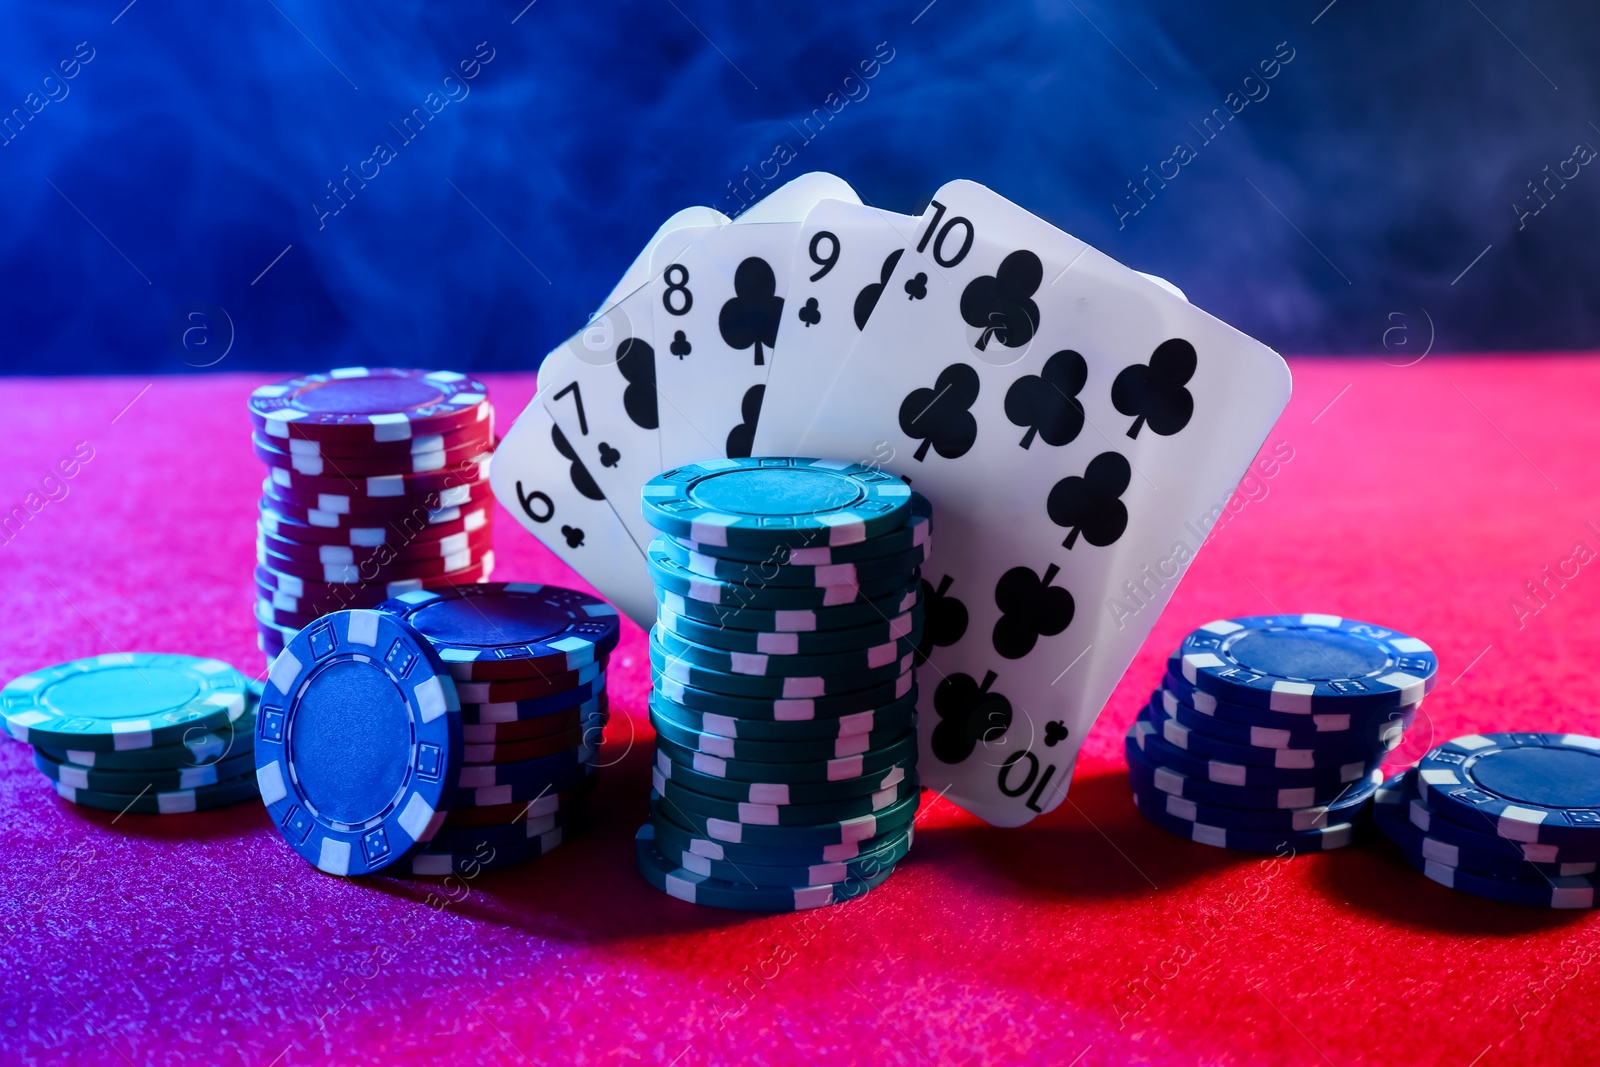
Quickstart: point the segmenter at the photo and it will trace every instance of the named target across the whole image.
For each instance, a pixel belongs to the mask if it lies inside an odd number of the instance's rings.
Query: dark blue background
[[[224,367],[313,368],[362,362],[529,369],[589,313],[663,217],[692,202],[736,210],[727,186],[786,139],[800,148],[782,176],[820,168],[845,176],[868,202],[911,212],[949,178],[978,179],[1130,265],[1171,278],[1198,304],[1285,352],[1375,352],[1437,332],[1436,348],[1467,350],[1595,347],[1600,256],[1600,167],[1586,166],[1520,229],[1515,204],[1583,141],[1600,148],[1600,10],[1590,3],[1384,4],[1351,0],[1272,3],[977,3],[728,4],[703,0],[646,0],[630,5],[552,1],[427,5],[254,0],[220,4],[8,3],[0,14],[0,115],[23,106],[30,92],[60,94],[0,146],[0,350],[7,372],[182,370],[212,360],[235,331]],[[328,182],[366,158],[482,41],[494,59],[335,216],[317,220]],[[1295,56],[1213,142],[1193,131],[1282,41]],[[894,56],[808,144],[794,130],[883,41]],[[1126,183],[1167,158],[1184,139],[1197,157],[1118,228]],[[85,40],[95,57],[66,83],[42,81]]]

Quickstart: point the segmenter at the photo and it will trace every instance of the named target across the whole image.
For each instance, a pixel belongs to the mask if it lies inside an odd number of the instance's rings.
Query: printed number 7
[[[586,419],[578,381],[574,382],[555,393],[551,400],[559,400],[569,393],[573,393],[575,406],[580,428],[581,434],[586,436],[588,432]]]

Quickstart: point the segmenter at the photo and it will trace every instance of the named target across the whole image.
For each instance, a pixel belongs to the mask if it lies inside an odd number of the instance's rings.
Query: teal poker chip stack
[[[1253,616],[1212,622],[1193,631],[1169,657],[1167,674],[1125,736],[1125,754],[1136,807],[1151,821],[1172,833],[1215,847],[1288,855],[1349,845],[1365,824],[1370,801],[1379,790],[1385,756],[1398,745],[1437,676],[1437,660],[1426,643],[1395,631],[1330,614]]]
[[[118,813],[166,815],[206,810],[240,803],[258,796],[252,749],[261,687],[222,661],[175,654],[125,653],[81,659],[21,676],[0,689],[0,718],[10,736],[34,746],[33,762],[62,798],[75,804]]]
[[[1529,732],[1466,735],[1431,749],[1414,767],[1386,781],[1375,796],[1374,818],[1382,833],[1400,847],[1408,861],[1425,876],[1452,889],[1501,902],[1553,909],[1594,909],[1600,872],[1600,739],[1582,735]]]
[[[649,646],[652,672],[651,719],[657,735],[648,821],[634,842],[640,875],[663,892],[689,902],[750,911],[793,911],[849,901],[885,881],[910,849],[918,805],[915,656],[923,633],[920,570],[930,548],[931,508],[901,480],[864,466],[807,459],[762,458],[713,461],[668,471],[643,487],[644,515],[661,532],[646,552],[659,607]]]

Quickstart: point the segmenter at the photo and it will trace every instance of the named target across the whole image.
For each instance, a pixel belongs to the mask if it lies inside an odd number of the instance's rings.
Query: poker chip
[[[161,815],[177,814],[208,810],[240,803],[258,795],[257,782],[251,776],[242,776],[215,785],[164,792],[148,791],[134,794],[110,793],[75,787],[58,781],[54,783],[57,794],[72,803],[112,812]]]
[[[489,510],[483,507],[464,512],[459,518],[430,522],[427,515],[415,521],[390,520],[385,524],[370,526],[313,523],[285,515],[273,504],[261,501],[257,517],[261,529],[275,537],[305,545],[345,545],[355,548],[376,548],[381,546],[414,547],[451,537],[476,534],[487,527]]]
[[[367,439],[359,440],[320,441],[301,437],[284,438],[257,432],[252,435],[253,441],[260,441],[269,447],[299,457],[325,456],[336,460],[372,457],[388,460],[404,460],[408,457],[471,448],[477,453],[495,442],[491,418],[474,422],[463,428],[443,433],[418,435],[383,441]]]
[[[773,742],[802,741],[828,741],[871,733],[892,727],[896,732],[911,727],[916,714],[915,694],[909,694],[890,704],[870,710],[833,718],[787,721],[744,719],[700,711],[672,702],[662,694],[652,694],[649,704],[651,713],[675,724],[681,728],[726,738]]]
[[[234,722],[210,729],[192,728],[178,743],[118,751],[100,751],[60,748],[41,745],[35,746],[36,752],[53,762],[85,768],[115,771],[166,771],[211,765],[236,755],[253,751],[256,710],[260,689],[258,683],[252,681],[247,712]]]
[[[256,774],[263,802],[285,840],[310,863],[332,875],[374,873],[395,863],[449,811],[456,793],[462,750],[459,704],[453,681],[426,638],[397,618],[375,610],[338,611],[299,632],[272,663],[259,711],[255,752]]]
[[[400,560],[384,563],[369,561],[358,564],[325,564],[290,558],[271,551],[258,542],[256,555],[258,565],[279,574],[325,585],[359,584],[364,585],[386,584],[411,580],[421,581],[431,579],[442,582],[465,580],[469,571],[482,571],[494,557],[491,549],[480,555],[468,549],[446,558],[423,560]]]
[[[490,744],[495,745],[563,734],[575,729],[581,730],[596,719],[607,714],[607,699],[603,694],[572,708],[549,715],[500,723],[463,723],[463,740],[469,745]]]
[[[1398,731],[1392,741],[1386,738],[1381,743],[1362,745],[1340,735],[1323,735],[1312,738],[1312,742],[1333,742],[1322,747],[1264,746],[1221,740],[1208,733],[1185,725],[1171,715],[1179,709],[1175,700],[1170,712],[1161,698],[1153,698],[1140,715],[1165,742],[1196,758],[1271,768],[1304,770],[1331,763],[1341,765],[1354,759],[1375,758],[1388,751],[1400,738]]]
[[[370,453],[345,456],[325,452],[319,448],[305,449],[282,449],[279,445],[314,445],[318,443],[293,439],[275,443],[258,434],[252,434],[252,449],[256,457],[269,467],[287,470],[300,475],[352,478],[398,473],[416,475],[437,472],[470,460],[493,448],[488,434],[451,435],[451,444],[446,446],[444,437],[438,437],[440,447],[423,451],[408,450],[400,454]]]
[[[1593,876],[1539,876],[1520,879],[1451,867],[1407,851],[1406,859],[1428,878],[1446,887],[1499,902],[1554,909],[1593,909],[1596,905],[1595,888],[1600,879]]]
[[[1287,731],[1292,734],[1321,733],[1358,733],[1371,736],[1404,719],[1408,711],[1415,711],[1416,703],[1377,709],[1314,713],[1309,715],[1281,712],[1231,703],[1194,687],[1170,671],[1162,678],[1162,686],[1180,701],[1216,722],[1245,727]]]
[[[606,687],[606,675],[602,672],[594,672],[588,681],[546,696],[514,701],[486,702],[464,702],[462,707],[464,725],[514,723],[535,720],[570,710],[604,694]]]
[[[658,537],[652,541],[646,552],[647,567],[658,592],[670,592],[694,601],[726,608],[746,608],[775,611],[820,609],[879,599],[905,589],[907,575],[891,574],[863,584],[845,584],[822,587],[790,586],[771,584],[744,584],[701,576],[674,561],[661,547],[662,539]]]
[[[1191,779],[1182,783],[1183,792],[1191,794],[1202,792],[1210,799],[1202,801],[1170,790],[1174,788],[1170,770],[1160,777],[1142,759],[1129,759],[1129,779],[1134,791],[1144,796],[1152,803],[1162,801],[1168,814],[1187,820],[1234,829],[1257,831],[1312,829],[1358,819],[1382,780],[1381,771],[1374,770],[1364,781],[1338,787],[1331,799],[1311,802],[1298,807],[1282,806],[1304,797],[1302,791],[1265,791],[1254,808],[1220,803],[1216,798],[1236,795],[1197,787],[1211,783],[1197,783]]]
[[[457,682],[457,689],[464,701],[479,704],[510,702],[521,702],[562,693],[594,681],[603,674],[607,662],[603,658],[578,669],[540,675],[517,680],[493,682]]]
[[[802,632],[745,630],[690,618],[662,607],[657,613],[656,628],[665,636],[726,652],[752,655],[805,657],[844,654],[905,640],[915,645],[921,639],[923,619],[920,610],[914,609],[887,619],[860,626]]]
[[[900,737],[915,723],[894,723],[874,732],[841,736],[830,740],[799,741],[795,740],[769,741],[732,739],[683,726],[660,715],[652,708],[650,721],[660,736],[686,749],[728,759],[740,759],[755,762],[814,759],[827,760],[862,754],[885,745]]]
[[[566,787],[588,772],[594,757],[594,745],[580,740],[551,752],[519,760],[460,765],[458,784],[463,789],[473,790],[506,786],[519,787],[549,783],[560,783],[551,787],[557,789]],[[500,804],[508,801],[492,801]],[[524,797],[513,796],[513,800]]]
[[[907,483],[882,471],[861,465],[813,459],[754,458],[711,461],[670,470],[646,482],[641,492],[646,519],[660,531],[709,547],[766,548],[775,545],[851,545],[909,523],[911,491]]]
[[[870,875],[852,876],[839,883],[785,887],[754,886],[721,881],[672,865],[653,845],[654,827],[648,824],[640,828],[636,841],[638,867],[645,880],[668,895],[687,902],[729,909],[769,912],[800,911],[850,901],[881,884],[894,872],[894,864],[888,864]]]
[[[283,500],[265,492],[258,502],[259,509],[292,521],[329,530],[371,529],[379,526],[393,525],[404,531],[424,529],[463,521],[475,511],[482,511],[487,516],[490,510],[486,503],[473,503],[439,506],[435,500],[430,504],[412,502],[413,506],[397,509],[389,501],[372,513],[352,514],[325,510],[312,505],[308,507]],[[397,510],[404,512],[400,518],[394,518]]]
[[[1538,733],[1493,733],[1460,737],[1430,750],[1418,761],[1416,779],[1421,796],[1441,815],[1465,826],[1515,842],[1591,850],[1600,849],[1600,739],[1576,734]]]
[[[514,680],[576,670],[595,662],[615,648],[620,637],[620,620],[615,608],[594,596],[554,586],[523,583],[495,583],[402,594],[383,608],[403,618],[426,635],[460,681]]]
[[[1374,795],[1374,821],[1383,833],[1408,853],[1451,867],[1514,877],[1521,875],[1562,876],[1595,874],[1600,867],[1597,861],[1537,862],[1523,858],[1519,852],[1514,858],[1509,848],[1499,852],[1483,851],[1426,833],[1411,822],[1407,813],[1414,771],[1409,769],[1386,780]]]
[[[454,804],[461,809],[480,807],[502,807],[527,803],[580,785],[594,776],[592,764],[569,761],[554,761],[542,768],[550,772],[544,777],[531,777],[518,781],[458,790]]]
[[[285,486],[269,479],[262,483],[262,496],[275,506],[283,504],[303,513],[314,511],[343,517],[347,524],[367,525],[398,515],[421,519],[449,509],[471,509],[489,506],[493,492],[486,480],[438,489],[402,494],[374,494],[310,490]]]
[[[881,623],[915,609],[920,602],[920,583],[913,580],[906,588],[874,600],[860,600],[842,605],[812,609],[783,610],[715,604],[658,588],[656,594],[658,608],[703,623],[740,630],[797,633],[861,627]]]
[[[1543,863],[1582,862],[1600,859],[1600,850],[1593,847],[1558,846],[1553,844],[1521,842],[1499,836],[1481,824],[1475,827],[1455,822],[1434,809],[1420,793],[1415,773],[1404,778],[1404,811],[1409,822],[1425,833],[1450,843],[1500,858]]]
[[[479,743],[465,743],[463,759],[464,766],[481,764],[495,766],[502,770],[525,761],[534,761],[568,752],[581,752],[584,760],[591,759],[608,717],[601,713],[587,718],[559,733],[516,741]]]
[[[656,634],[652,633],[649,652],[652,669],[659,677],[685,686],[732,695],[772,699],[802,698],[844,695],[891,683],[912,670],[913,656],[911,650],[879,667],[837,671],[811,676],[769,675],[726,672],[696,665],[667,651]]]
[[[906,800],[915,798],[919,791],[917,783],[908,779],[872,794],[830,802],[811,804],[770,805],[731,800],[700,794],[676,782],[670,781],[658,772],[652,772],[653,799],[676,813],[753,826],[809,826],[846,821],[883,812]]]
[[[1268,810],[1307,809],[1337,802],[1352,792],[1368,785],[1374,788],[1382,779],[1376,768],[1364,766],[1353,782],[1340,775],[1324,777],[1317,784],[1291,787],[1256,787],[1228,784],[1205,778],[1185,775],[1153,755],[1147,755],[1131,736],[1125,739],[1124,752],[1132,776],[1157,791],[1205,805],[1233,809]]]
[[[456,372],[385,368],[343,368],[259,387],[249,398],[251,423],[270,440],[299,438],[331,445],[360,445],[410,440],[425,435],[455,432],[477,424],[491,425],[492,411],[484,384]]]
[[[545,815],[476,827],[468,826],[442,828],[421,846],[431,851],[452,852],[470,851],[481,845],[513,845],[541,836],[558,827],[566,827],[576,822],[576,813],[570,810],[566,812],[557,810]]]
[[[654,691],[676,703],[701,711],[715,712],[738,718],[784,721],[837,717],[875,709],[904,697],[915,689],[915,674],[909,670],[887,683],[843,694],[817,697],[764,698],[727,694],[684,685],[651,669]]]
[[[849,859],[794,865],[777,866],[727,858],[712,858],[703,853],[715,847],[719,856],[726,857],[728,849],[737,848],[688,834],[669,824],[653,825],[655,846],[664,858],[675,865],[712,879],[744,885],[783,887],[821,885],[844,881],[851,877],[865,877],[877,870],[897,863],[906,856],[914,839],[914,827],[908,825],[902,832],[892,832],[881,839],[882,843]]]
[[[493,547],[490,531],[481,529],[475,534],[462,533],[406,544],[381,544],[375,547],[358,547],[346,545],[298,542],[268,531],[263,525],[258,524],[257,543],[277,555],[325,565],[373,565],[378,566],[415,560],[449,559],[464,553],[479,557]]]
[[[708,816],[686,808],[684,804],[653,797],[651,803],[652,813],[658,809],[670,811],[675,822],[704,837],[736,844],[750,844],[768,848],[811,848],[870,839],[910,824],[921,798],[915,793],[876,812],[845,819],[800,825],[774,825],[745,823]]]
[[[410,874],[424,876],[445,876],[453,874],[471,878],[480,873],[514,866],[541,856],[563,843],[563,829],[557,828],[537,837],[526,839],[518,843],[500,844],[482,843],[461,851],[451,851],[422,848],[411,853],[407,860]]]
[[[648,881],[685,899],[755,910],[781,910],[835,903],[852,880],[883,877],[907,854],[918,804],[915,653],[922,626],[920,567],[928,555],[931,508],[899,481],[863,467],[810,460],[761,459],[712,462],[669,471],[644,487],[644,516],[661,532],[645,554],[660,608],[649,641],[652,688],[649,717],[656,733],[650,821],[640,833],[640,869]],[[745,863],[760,877],[736,877],[733,868]]]
[[[1395,707],[1419,702],[1437,681],[1438,661],[1428,644],[1402,633],[1334,615],[1308,614],[1247,617],[1208,623],[1189,634],[1174,654],[1175,677],[1231,703],[1302,715]]]
[[[1256,726],[1244,726],[1209,716],[1185,703],[1168,689],[1155,690],[1150,705],[1152,709],[1197,734],[1227,743],[1255,748],[1308,749],[1323,753],[1339,753],[1338,759],[1352,749],[1387,750],[1397,746],[1412,722],[1420,705],[1404,706],[1387,711],[1382,715],[1344,723],[1340,729],[1323,731],[1295,731]]]
[[[1133,794],[1134,806],[1146,819],[1165,831],[1201,844],[1219,848],[1271,854],[1286,857],[1303,853],[1329,851],[1347,846],[1355,840],[1357,826],[1350,821],[1332,822],[1322,826],[1298,830],[1247,830],[1212,824],[1175,814],[1170,811],[1170,798],[1142,796],[1136,789]]]
[[[825,803],[868,795],[915,778],[915,771],[902,763],[854,777],[844,777],[818,782],[741,781],[694,769],[692,765],[674,758],[670,752],[658,747],[653,768],[668,780],[680,782],[699,793],[735,801],[764,804],[806,804]]]
[[[164,792],[190,790],[211,786],[242,776],[254,776],[254,753],[248,750],[212,764],[163,770],[105,770],[85,768],[67,762],[52,760],[36,748],[33,758],[34,766],[49,779],[74,788],[112,794],[139,795],[149,792]]]
[[[765,677],[845,676],[860,675],[897,664],[916,650],[915,635],[841,652],[811,655],[776,655],[764,653],[733,652],[698,644],[677,635],[659,624],[652,633],[652,641],[668,659],[721,673]]]
[[[268,480],[276,488],[295,498],[329,495],[373,499],[415,496],[437,493],[442,495],[459,488],[475,489],[488,481],[492,455],[486,451],[444,469],[422,473],[371,474],[354,477],[306,474],[280,467],[268,467]]]
[[[0,718],[7,732],[19,741],[64,750],[111,752],[178,744],[195,731],[211,731],[238,720],[248,709],[250,690],[242,673],[222,661],[175,654],[115,653],[77,660],[20,676],[0,688]]]
[[[1157,733],[1146,712],[1141,713],[1127,733],[1125,743],[1134,746],[1151,764],[1189,779],[1229,786],[1271,790],[1301,788],[1339,788],[1350,783],[1364,780],[1376,766],[1376,761],[1358,759],[1344,764],[1316,766],[1307,769],[1266,767],[1255,764],[1195,757],[1168,743]]]
[[[722,559],[687,547],[674,539],[663,536],[651,542],[651,549],[689,573],[736,585],[769,586],[784,588],[820,588],[864,586],[880,583],[919,567],[927,559],[926,544],[897,554],[866,561],[817,565],[782,565],[772,561],[752,562]]]
[[[827,782],[885,772],[911,758],[916,746],[915,731],[909,731],[894,742],[868,752],[826,760],[798,762],[776,762],[729,759],[687,749],[658,736],[657,748],[671,759],[705,775],[747,782],[780,782],[793,784]]]
[[[593,784],[593,777],[587,777],[574,786],[561,790],[550,790],[520,803],[510,802],[500,805],[485,805],[453,809],[445,817],[437,833],[458,829],[508,825],[541,818],[560,812],[573,813]]]

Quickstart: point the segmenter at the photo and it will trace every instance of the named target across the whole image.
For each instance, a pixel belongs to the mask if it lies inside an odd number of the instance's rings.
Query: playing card
[[[828,174],[805,174],[777,189],[726,227],[702,229],[684,248],[674,241],[662,241],[652,257],[655,329],[657,340],[656,386],[659,398],[661,470],[706,459],[751,456],[769,370],[794,326],[785,303],[791,256],[807,214],[825,198],[860,203],[846,183]]]
[[[871,456],[932,500],[935,551],[923,569],[926,619],[919,705],[920,774],[925,785],[996,825],[1019,825],[1061,803],[1081,741],[1175,588],[1215,515],[1228,498],[1290,396],[1288,369],[1277,355],[1154,283],[971,182],[953,182],[939,190],[886,283],[882,298],[797,451],[847,461]]]
[[[789,276],[782,352],[770,361],[763,407],[754,438],[753,455],[792,455],[885,290],[885,283],[906,248],[915,241],[916,218],[832,198],[821,202],[808,213],[796,241]]]
[[[524,528],[536,536],[621,611],[647,630],[655,621],[655,601],[642,554],[568,440],[541,403],[532,401],[499,445],[491,469],[491,485],[496,496]]]
[[[656,248],[683,233],[704,233],[708,218],[713,228],[723,216],[706,208],[690,208],[673,216],[658,231],[618,285],[618,295],[579,332],[547,356],[539,371],[539,392],[533,403],[543,403],[637,545],[646,545],[655,533],[644,520],[639,505],[640,486],[662,470],[659,440],[659,410],[655,380],[660,356],[653,334],[647,266]],[[626,285],[644,278],[630,290]]]

